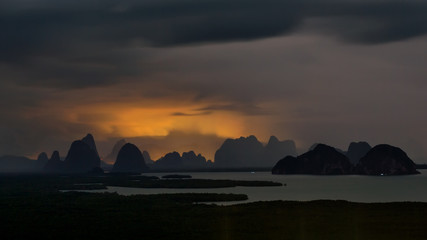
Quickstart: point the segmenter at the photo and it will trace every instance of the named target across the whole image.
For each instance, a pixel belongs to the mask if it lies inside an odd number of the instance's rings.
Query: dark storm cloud
[[[348,41],[366,44],[376,44],[402,40],[423,35],[427,33],[427,2],[416,0],[405,1],[385,0],[373,0],[375,1],[359,0],[329,1],[324,2],[312,1],[308,0],[311,7],[307,9],[306,16],[313,17],[317,17],[322,19],[317,27],[324,31],[333,33]]]
[[[292,1],[276,7],[257,1],[234,1],[230,3],[226,1],[108,1],[82,1],[31,1],[2,1],[0,13],[0,28],[3,32],[0,36],[0,62],[9,66],[18,76],[6,78],[27,85],[35,85],[59,88],[80,88],[115,84],[118,80],[118,76],[129,76],[142,75],[151,67],[146,63],[144,54],[134,55],[126,50],[149,46],[172,46],[208,42],[220,42],[236,40],[246,40],[278,35],[289,31],[298,24],[297,7]]]
[[[7,3],[4,4],[6,8],[1,13],[1,26],[4,32],[1,39],[1,49],[3,53],[3,59],[18,58],[22,56],[42,54],[58,54],[70,51],[87,51],[86,47],[94,48],[95,52],[109,47],[120,47],[140,41],[153,46],[169,46],[181,44],[252,39],[278,35],[290,31],[299,21],[299,5],[292,0],[277,5],[277,1],[272,0],[264,1],[219,1],[143,1],[139,2],[125,1],[99,1],[94,6],[83,3],[66,4],[70,1],[52,2],[50,7],[43,5],[33,7],[7,11]],[[91,42],[91,46],[84,46]]]
[[[101,86],[107,86],[115,84],[119,82],[120,78],[137,76],[147,74],[150,70],[150,63],[144,61],[142,56],[138,56],[124,52],[119,52],[97,53],[88,51],[82,52],[80,57],[72,55],[54,55],[26,56],[27,59],[21,59],[20,61],[5,63],[8,68],[8,73],[2,74],[5,80],[13,81],[24,85],[50,87],[62,89],[74,89]],[[144,64],[145,68],[137,67],[141,64]],[[94,56],[84,56],[90,54]]]
[[[280,1],[274,0],[243,0],[227,1],[223,0],[141,1],[81,1],[67,1],[36,1],[26,8],[26,0],[19,6],[9,1],[4,2],[0,14],[2,34],[1,41],[2,58],[10,59],[33,54],[56,54],[71,51],[85,51],[89,49],[104,50],[108,47],[117,47],[140,42],[154,46],[169,46],[208,42],[220,42],[238,40],[246,40],[276,36],[292,32],[306,19],[318,17],[330,20],[330,28],[337,30],[338,34],[356,41],[369,42],[386,42],[425,34],[427,18],[425,13],[427,9],[427,2],[415,0],[406,1],[356,0],[333,1],[295,0]]]
[[[121,1],[109,0],[99,1],[5,0],[0,3],[0,65],[6,65],[14,74],[6,76],[2,74],[4,81],[13,81],[28,85],[44,86],[58,88],[81,88],[114,84],[128,77],[140,76],[153,69],[143,51],[136,55],[128,50],[144,47],[168,47],[218,42],[244,41],[288,34],[306,27],[319,32],[335,35],[347,41],[366,44],[381,43],[405,39],[422,35],[427,32],[427,2],[415,0],[404,1],[386,0],[342,0],[338,1],[292,0],[283,1],[273,0],[180,0],[137,1],[129,0]]]

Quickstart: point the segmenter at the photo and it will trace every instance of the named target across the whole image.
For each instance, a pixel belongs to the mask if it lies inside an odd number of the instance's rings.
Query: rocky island
[[[138,147],[133,144],[129,143],[126,143],[120,150],[118,154],[117,159],[113,167],[112,172],[127,172],[140,173],[145,172],[149,169],[146,165],[142,154]]]
[[[274,174],[307,174],[330,175],[352,174],[352,165],[349,160],[346,156],[339,152],[335,148],[322,144],[318,144],[314,149],[308,152],[297,157],[287,156],[281,160],[273,167],[272,172]]]
[[[361,158],[355,169],[355,173],[363,175],[397,175],[416,174],[420,174],[416,169],[416,165],[407,155],[404,151],[399,148],[385,144],[381,144],[376,146],[369,151],[365,156]]]
[[[332,147],[323,144],[319,144],[312,150],[297,157],[287,156],[276,163],[272,170],[272,174],[301,174],[330,175],[357,174],[362,175],[397,175],[416,174],[420,173],[416,169],[416,165],[407,155],[404,151],[399,148],[385,144],[378,145],[371,149],[367,143],[352,143],[349,148],[350,156],[352,156],[352,161],[350,162],[349,158]],[[368,152],[359,159],[357,159],[361,152]],[[352,162],[358,163],[354,166]]]

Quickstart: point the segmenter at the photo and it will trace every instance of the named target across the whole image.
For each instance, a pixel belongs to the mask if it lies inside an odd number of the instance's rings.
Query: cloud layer
[[[254,134],[264,140],[273,134],[282,139],[294,138],[303,148],[316,141],[343,146],[354,140],[371,140],[371,144],[387,142],[407,147],[416,146],[410,151],[420,156],[425,156],[427,134],[422,127],[427,118],[423,110],[426,69],[425,64],[427,21],[427,2],[420,0],[399,1],[395,0],[235,0],[147,0],[101,1],[5,0],[0,2],[0,110],[3,116],[0,120],[0,154],[34,154],[43,149],[66,149],[69,142],[91,132],[104,141],[121,137],[164,137],[175,131],[188,132],[197,135],[197,139],[218,139]],[[219,141],[206,141],[213,144],[216,148]],[[164,146],[172,142],[164,140]]]
[[[232,2],[223,0],[143,1],[126,0],[122,1],[47,1],[4,0],[0,6],[0,27],[2,31],[0,38],[0,59],[10,72],[8,78],[20,81],[23,84],[30,84],[60,88],[78,88],[114,84],[118,82],[118,78],[139,76],[150,71],[150,65],[145,62],[147,55],[128,51],[129,49],[145,47],[166,47],[221,42],[244,41],[291,34],[297,31],[308,30],[335,36],[346,41],[364,44],[376,44],[402,40],[423,35],[427,32],[427,2],[417,0],[402,1],[388,0],[346,0],[342,1],[288,0],[284,1],[270,0],[237,0]],[[135,62],[146,66],[137,68]]]

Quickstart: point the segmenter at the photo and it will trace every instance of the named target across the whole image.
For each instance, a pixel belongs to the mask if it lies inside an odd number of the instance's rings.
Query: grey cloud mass
[[[302,27],[304,20],[312,18],[320,18],[328,20],[322,27],[327,31],[331,30],[336,31],[338,35],[353,41],[365,43],[378,43],[398,40],[426,34],[427,29],[426,2],[417,0],[403,1],[388,0],[358,1],[348,0],[340,1],[288,0],[284,1],[270,0],[244,0],[227,1],[223,0],[143,1],[53,1],[15,1],[7,0],[2,3],[0,22],[3,33],[0,41],[3,61],[26,56],[72,54],[75,50],[83,54],[89,47],[91,51],[101,51],[106,48],[121,48],[135,44],[155,46],[169,46],[210,42],[220,42],[257,39],[290,33]]]
[[[59,88],[81,88],[117,84],[119,76],[131,79],[142,74],[148,74],[152,66],[146,62],[147,56],[141,53],[137,55],[129,53],[129,49],[149,47],[165,47],[222,42],[244,41],[291,34],[306,28],[308,23],[312,30],[325,34],[336,36],[346,41],[365,44],[375,44],[401,40],[423,35],[427,32],[427,2],[415,0],[404,1],[388,0],[346,0],[342,1],[288,0],[283,1],[273,0],[203,0],[115,1],[111,0],[101,1],[46,1],[5,0],[1,3],[0,18],[0,64],[6,66],[13,73],[4,79],[23,84]]]
[[[393,143],[409,149],[412,145],[418,161],[426,161],[427,135],[424,126],[427,116],[425,112],[426,65],[427,1],[420,0],[159,0],[1,0],[0,8],[0,154],[34,154],[43,149],[65,151],[69,142],[89,132],[113,139],[119,127],[112,124],[94,129],[95,123],[119,121],[123,109],[164,107],[170,111],[166,114],[176,122],[164,123],[172,128],[179,125],[182,132],[188,119],[205,117],[210,129],[215,129],[214,117],[219,112],[246,119],[231,127],[264,139],[276,134],[281,139],[295,138],[300,147],[307,147],[314,142],[323,142],[342,147],[352,141],[365,140],[371,143]],[[219,145],[224,136],[209,135],[213,140],[206,143]],[[161,142],[173,143],[162,139],[155,143],[159,153]],[[153,137],[142,136],[146,145]],[[130,118],[154,117],[142,114]],[[98,110],[103,104],[114,107]],[[74,110],[82,110],[74,115],[70,113]],[[198,134],[196,139],[203,139],[203,134]],[[109,151],[110,141],[105,148]]]

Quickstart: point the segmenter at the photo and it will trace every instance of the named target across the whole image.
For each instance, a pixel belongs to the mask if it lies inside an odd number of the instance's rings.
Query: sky
[[[101,156],[107,156],[115,142],[123,138],[136,144],[142,150],[148,150],[155,160],[169,151],[196,151],[213,160],[215,151],[226,138],[254,135],[264,143],[271,135],[295,141],[300,155],[314,143],[325,143],[345,150],[351,141],[367,141],[372,145],[387,143],[400,147],[417,163],[427,163],[427,93],[427,43],[427,2],[423,0],[164,0],[1,0],[0,8],[0,155],[10,154],[34,157],[40,152],[58,150],[63,157],[73,140],[80,139],[88,133],[94,134]]]

